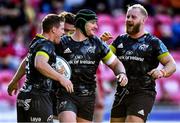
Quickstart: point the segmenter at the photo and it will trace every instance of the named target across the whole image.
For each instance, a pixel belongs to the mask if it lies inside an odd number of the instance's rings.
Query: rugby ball
[[[63,58],[59,56],[56,56],[56,66],[55,66],[57,71],[63,67],[64,69],[64,70],[63,74],[65,78],[70,79],[71,77],[72,71],[70,66],[68,62]]]

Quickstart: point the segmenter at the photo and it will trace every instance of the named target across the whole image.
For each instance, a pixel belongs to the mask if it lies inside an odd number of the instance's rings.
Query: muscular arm
[[[103,62],[111,68],[118,79],[120,83],[121,86],[125,86],[127,83],[128,82],[125,69],[124,66],[120,60],[119,62],[119,59],[115,56],[111,50],[110,50],[102,60]]]
[[[115,74],[115,75],[119,75],[119,73],[126,73],[124,66],[122,63],[123,62],[120,62],[116,57],[115,60],[111,63],[113,64],[108,65],[113,71]]]
[[[121,86],[125,86],[127,84],[128,80],[126,74],[126,72],[124,66],[121,61],[119,61],[117,57],[116,57],[112,63],[108,65],[113,71],[117,78],[118,78],[118,82],[119,81]]]
[[[18,83],[21,78],[25,75],[25,66],[26,62],[25,64],[26,56],[22,61],[17,71],[10,82],[8,86],[8,89],[7,90],[9,95],[12,96],[13,91],[15,91],[15,95],[18,89]]]
[[[25,75],[25,70],[26,60],[25,62],[26,58],[26,56],[22,61],[18,69],[13,78],[14,81],[17,82]]]
[[[70,80],[64,79],[66,78],[62,77],[64,76],[54,70],[48,63],[49,58],[46,57],[42,55],[36,55],[34,65],[37,70],[42,74],[45,76],[46,76],[54,80],[58,81],[61,85],[65,87],[67,91],[71,93],[71,92],[75,91],[73,89],[73,85]]]
[[[164,66],[162,70],[164,71],[165,75],[164,77],[168,77],[172,75],[176,70],[176,64],[172,56],[170,54],[168,55],[163,57],[159,59],[160,63]]]
[[[158,59],[163,66],[164,67],[160,70],[156,68],[154,69],[149,72],[147,73],[153,77],[153,78],[158,79],[162,77],[168,77],[172,75],[176,70],[176,66],[175,62],[173,58],[169,53],[168,55],[161,57],[161,55],[159,59],[158,57]]]
[[[54,80],[59,81],[59,79],[63,78],[62,77],[62,75],[55,71],[48,63],[48,58],[46,58],[46,57],[41,55],[37,55],[35,58],[35,60],[34,65],[37,70],[42,74],[45,76],[46,76]]]

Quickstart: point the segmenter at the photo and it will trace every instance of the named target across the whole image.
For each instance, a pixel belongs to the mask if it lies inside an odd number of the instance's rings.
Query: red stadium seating
[[[109,15],[104,14],[100,14],[99,16],[98,14],[98,26],[99,26],[98,30],[98,34],[103,34],[101,33],[108,32],[113,33],[114,31],[113,21],[111,16]]]
[[[154,29],[155,31],[154,26],[154,21],[155,21],[153,17],[149,16],[147,19],[145,26],[145,30],[150,33],[153,34],[154,34]]]
[[[125,17],[126,19],[125,15],[122,15],[114,18],[115,29],[117,33],[117,34],[121,35],[121,34],[125,33]]]
[[[172,35],[172,28],[171,30],[172,26],[172,19],[169,15],[157,14],[155,17],[156,21],[158,25],[155,26],[159,26],[160,30],[159,28],[160,33],[160,37],[165,37],[163,36],[168,37],[166,36],[171,37]]]
[[[6,69],[8,70],[1,70],[0,73],[0,100],[4,100],[8,102],[11,107],[14,107],[16,103],[16,95],[12,96],[9,96],[7,92],[7,89],[8,85],[14,74],[14,72],[10,70]],[[25,78],[21,79],[20,83],[19,87],[20,85],[19,89],[20,88],[24,80],[24,79]]]
[[[98,36],[102,35],[104,32],[108,32],[112,34],[113,37],[116,37],[117,34],[116,34],[114,26],[114,22],[112,16],[104,14],[99,14],[98,17],[98,33],[97,31]],[[112,40],[108,40],[110,41],[108,43],[112,42]]]
[[[170,103],[176,104],[180,104],[180,75],[179,77],[180,73],[180,52],[176,52],[178,51],[171,53],[174,58],[176,62],[177,68],[176,72],[171,76],[167,78],[160,79],[156,82],[157,86],[156,85],[157,95],[156,100],[159,101],[166,101]]]

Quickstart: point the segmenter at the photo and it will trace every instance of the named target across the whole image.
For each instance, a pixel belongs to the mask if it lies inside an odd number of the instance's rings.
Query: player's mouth
[[[126,26],[129,27],[133,27],[135,25],[132,23],[127,23]]]
[[[95,29],[90,30],[95,33],[95,32],[98,30],[94,28]]]

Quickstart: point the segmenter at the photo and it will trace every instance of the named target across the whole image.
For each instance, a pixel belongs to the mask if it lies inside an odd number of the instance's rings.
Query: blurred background
[[[29,44],[36,33],[40,33],[40,21],[47,13],[56,13],[58,14],[63,11],[71,12],[75,14],[79,9],[86,8],[91,9],[97,13],[99,18],[98,21],[99,28],[96,35],[100,35],[104,32],[110,32],[116,39],[116,36],[125,32],[125,14],[128,5],[139,3],[143,5],[147,10],[149,14],[149,17],[146,24],[146,30],[161,39],[168,48],[175,59],[177,64],[177,70],[174,75],[166,79],[161,79],[156,82],[157,98],[153,110],[148,118],[148,122],[180,122],[180,0],[0,0],[0,122],[16,122],[16,96],[9,97],[6,91],[7,86],[17,69],[21,61],[27,53]],[[97,72],[98,90],[101,95],[99,101],[99,110],[95,113],[97,121],[109,121],[110,111],[113,99],[114,89],[113,76],[112,72],[105,66],[101,64]],[[23,83],[23,79],[22,78],[20,87]]]

